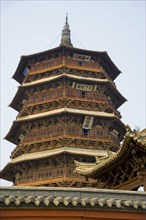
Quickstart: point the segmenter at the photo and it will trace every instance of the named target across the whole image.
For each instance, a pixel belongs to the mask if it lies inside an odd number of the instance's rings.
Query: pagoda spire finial
[[[62,31],[61,44],[59,45],[64,45],[73,47],[72,42],[71,44],[70,31],[68,21],[68,13],[66,13],[65,24]]]
[[[66,22],[68,22],[68,13],[66,13]]]

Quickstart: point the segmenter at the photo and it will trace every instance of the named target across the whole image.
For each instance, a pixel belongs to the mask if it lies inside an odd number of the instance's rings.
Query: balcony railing
[[[91,140],[97,141],[98,140],[102,141],[104,140],[106,141],[111,140],[118,146],[119,146],[119,142],[118,137],[113,136],[109,131],[101,128],[97,128],[95,127],[90,130],[86,130],[81,128],[82,127],[74,126],[53,126],[49,129],[50,128],[38,130],[31,132],[25,136],[23,140],[17,146],[13,151],[11,154],[11,158],[15,158],[16,157],[20,154],[23,154],[25,149],[26,149],[27,152],[26,145],[27,145],[35,143],[39,143],[43,141],[56,140],[56,138],[64,138],[64,137],[76,139]]]
[[[102,129],[95,128],[91,128],[93,129],[87,131],[87,132],[83,129],[77,126],[53,126],[49,129],[43,129],[32,132],[26,135],[23,141],[24,143],[26,142],[35,141],[41,139],[54,138],[58,136],[64,137],[65,136],[80,138],[90,139],[105,138],[109,138],[108,132]]]
[[[71,167],[64,168],[63,166],[62,168],[60,167],[56,168],[56,166],[54,169],[50,169],[42,171],[35,172],[31,172],[27,174],[22,176],[18,181],[20,183],[26,182],[37,181],[35,180],[39,181],[47,179],[51,179],[50,180],[57,178],[64,178],[68,177],[84,179],[86,178],[82,177],[78,174],[73,173],[74,167],[69,166]]]
[[[76,89],[68,88],[58,88],[60,89],[52,90],[48,91],[40,93],[41,94],[32,95],[29,99],[25,101],[24,107],[28,107],[33,105],[37,105],[50,102],[59,100],[61,98],[67,98],[75,100],[87,101],[98,102],[108,102],[108,104],[112,111],[113,112],[120,118],[121,118],[121,115],[119,111],[117,110],[116,109],[113,103],[107,99],[105,95],[97,92],[98,91],[81,91]],[[21,117],[22,114],[21,110],[18,116],[19,117]]]
[[[36,64],[32,66],[29,73],[32,74],[38,73],[40,72],[44,72],[48,70],[52,67],[56,67],[61,65],[64,66],[82,67],[83,68],[95,69],[100,72],[101,72],[101,70],[100,66],[97,62],[91,61],[82,61],[76,60],[70,57],[58,57],[60,58],[53,59],[47,62],[41,63]]]
[[[42,93],[31,96],[30,99],[26,100],[25,104],[27,105],[30,104],[38,103],[46,101],[51,101],[56,99],[57,98],[64,97],[75,98],[73,99],[79,98],[77,99],[91,100],[100,101],[98,100],[105,101],[107,100],[105,95],[98,93],[95,91],[83,91],[85,92],[76,89],[68,88],[59,88],[59,89],[47,91]]]
[[[63,58],[61,57],[54,59],[47,62],[35,64],[36,65],[32,65],[29,73],[38,73],[43,70],[44,71],[50,68],[51,67],[63,64]]]

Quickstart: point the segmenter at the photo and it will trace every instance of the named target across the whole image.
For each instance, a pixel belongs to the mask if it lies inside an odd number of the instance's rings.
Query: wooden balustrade
[[[56,168],[56,166],[53,170],[52,168],[50,169],[45,170],[36,172],[31,172],[27,174],[22,176],[18,181],[20,183],[27,182],[28,180],[28,182],[35,180],[50,179],[62,177],[66,177],[66,176],[70,177],[83,178],[84,180],[84,177],[82,177],[78,174],[76,174],[73,172],[74,168],[73,166],[64,167],[64,163],[62,167],[60,167]]]
[[[49,61],[36,64],[31,66],[30,73],[36,73],[40,71],[40,70],[44,70],[49,68],[53,66],[57,66],[58,65],[63,64],[63,57],[60,57]]]
[[[25,136],[21,144],[20,142],[14,150],[13,150],[11,154],[11,158],[13,157],[15,158],[17,153],[19,150],[20,152],[22,148],[25,148],[25,145],[31,143],[31,142],[33,143],[38,141],[39,143],[42,139],[45,140],[49,139],[51,140],[56,139],[56,137],[62,138],[66,137],[71,138],[81,139],[90,140],[98,140],[98,138],[101,139],[111,139],[118,147],[119,145],[119,139],[113,135],[107,130],[100,128],[93,127],[92,129],[87,132],[83,129],[81,127],[75,126],[52,126],[51,128],[43,129],[31,132]],[[23,150],[22,153],[23,155]]]
[[[27,100],[26,101],[23,107],[18,116],[18,117],[22,117],[20,116],[23,115],[23,108],[28,107],[34,105],[46,103],[50,103],[50,102],[59,100],[64,98],[68,98],[77,101],[75,100],[94,102],[104,102],[108,103],[109,107],[112,110],[109,112],[114,112],[117,117],[121,118],[121,115],[119,111],[117,110],[112,102],[113,101],[108,100],[105,95],[100,93],[96,91],[85,91],[79,90],[72,88],[67,88],[63,87],[65,88],[60,88],[40,93],[33,95]],[[33,112],[32,114],[34,114]],[[49,108],[48,109],[49,111]],[[104,109],[103,110],[104,112]]]
[[[95,69],[100,68],[99,64],[97,62],[89,61],[84,61],[76,60],[72,58],[68,57],[65,57],[64,61],[66,65],[76,66],[80,66],[88,68],[97,68]]]
[[[44,92],[34,95],[29,99],[25,102],[25,106],[35,104],[44,103],[54,101],[64,97],[69,98],[76,100],[97,101],[96,102],[100,101],[104,102],[108,102],[109,106],[118,117],[121,118],[121,115],[119,111],[117,110],[116,109],[113,103],[107,99],[105,95],[97,92],[98,91],[83,91],[71,88],[58,88],[60,89],[56,89]],[[21,116],[21,111],[20,114]]]
[[[28,104],[38,103],[40,102],[47,101],[51,100],[52,102],[52,99],[62,97],[64,94],[64,89],[62,88],[56,90],[54,90],[56,89],[48,91],[36,94],[31,96],[30,99],[27,100],[25,104],[27,105]]]
[[[27,142],[42,139],[49,138],[53,138],[59,136],[66,136],[80,138],[90,139],[103,138],[107,138],[109,137],[108,132],[102,129],[94,128],[91,129],[86,132],[82,128],[75,126],[54,126],[49,129],[42,129],[35,132],[31,132],[27,135],[26,136],[23,141],[24,143]]]
[[[55,98],[65,97],[68,98],[68,97],[71,98],[77,99],[75,98],[82,99],[90,100],[101,101],[106,101],[106,96],[103,94],[101,94],[96,91],[84,91],[71,88],[60,88],[56,89],[36,94],[31,96],[30,99],[26,100],[26,101],[25,105],[39,103],[45,101],[50,101],[55,100]]]
[[[102,71],[101,70],[99,63],[91,61],[81,61],[74,59],[70,57],[61,57],[51,60],[48,61],[43,63],[39,63],[31,66],[29,73],[32,74],[39,73],[40,71],[43,72],[49,70],[50,67],[51,69],[51,67],[60,65],[65,66],[72,66],[88,68],[93,69],[98,69],[98,71]]]

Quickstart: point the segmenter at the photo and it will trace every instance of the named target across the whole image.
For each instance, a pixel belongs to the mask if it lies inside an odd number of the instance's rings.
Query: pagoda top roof
[[[65,55],[66,52],[73,53],[78,53],[84,55],[93,56],[100,59],[111,71],[112,69],[112,79],[114,80],[121,72],[113,62],[110,58],[106,51],[101,52],[97,51],[94,51],[83,49],[73,47],[73,45],[71,42],[70,29],[68,21],[68,14],[66,14],[65,24],[62,31],[61,41],[60,46],[41,52],[33,54],[23,56],[22,55],[17,68],[13,76],[11,77],[13,78],[18,82],[21,84],[23,81],[25,77],[25,67],[30,68],[30,66],[32,63],[39,62],[44,61],[42,60],[53,58],[49,55],[57,53],[59,52],[62,56]]]
[[[26,67],[29,67],[31,62],[39,61],[39,62],[43,60],[48,56],[54,53],[59,52],[63,55],[65,55],[66,52],[75,53],[79,53],[85,55],[95,56],[100,58],[105,63],[109,66],[112,71],[113,71],[114,75],[113,79],[115,79],[121,72],[113,62],[106,51],[98,52],[100,51],[94,51],[83,49],[72,47],[68,45],[61,45],[57,47],[52,49],[37,53],[34,54],[21,56],[18,66],[13,76],[11,77],[21,84],[22,83],[25,76],[24,77],[23,73]]]

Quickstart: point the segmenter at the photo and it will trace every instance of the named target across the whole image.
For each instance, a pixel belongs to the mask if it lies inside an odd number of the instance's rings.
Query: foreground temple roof
[[[76,164],[76,168],[75,173],[85,176],[88,178],[98,179],[97,180],[101,184],[101,188],[111,188],[109,187],[115,188],[126,189],[126,187],[130,187],[132,190],[132,187],[136,186],[138,187],[144,184],[144,179],[140,177],[142,173],[142,177],[144,175],[146,164],[146,129],[140,132],[138,131],[133,131],[128,127],[127,126],[127,131],[120,149],[119,150],[116,154],[109,152],[107,156],[103,157],[96,157],[96,162],[92,164],[77,162],[79,161],[75,161]],[[108,180],[109,174],[110,173],[111,178],[109,179]],[[106,184],[104,183],[107,182]]]
[[[77,209],[102,210],[106,210],[106,211],[110,210],[127,211],[125,212],[132,211],[138,212],[140,213],[145,212],[146,207],[146,203],[145,199],[146,193],[142,192],[135,192],[127,191],[102,189],[84,188],[78,188],[44,187],[18,187],[15,186],[11,187],[0,187],[0,204],[1,208],[5,208],[9,209],[13,208],[22,209],[26,208],[30,209],[35,208],[51,209],[49,208],[66,209]]]
[[[0,192],[0,215],[2,219],[9,219],[13,220],[18,219],[25,219],[23,220],[34,219],[43,220],[47,219],[60,220],[65,219],[72,220],[76,219],[81,220],[83,219],[88,220],[90,219],[95,220],[109,220],[114,219],[125,220],[129,219],[134,220],[144,220],[146,216],[146,203],[145,199],[146,193],[142,192],[136,192],[116,190],[106,190],[108,189],[101,190],[90,188],[79,188],[45,187],[1,187]]]

